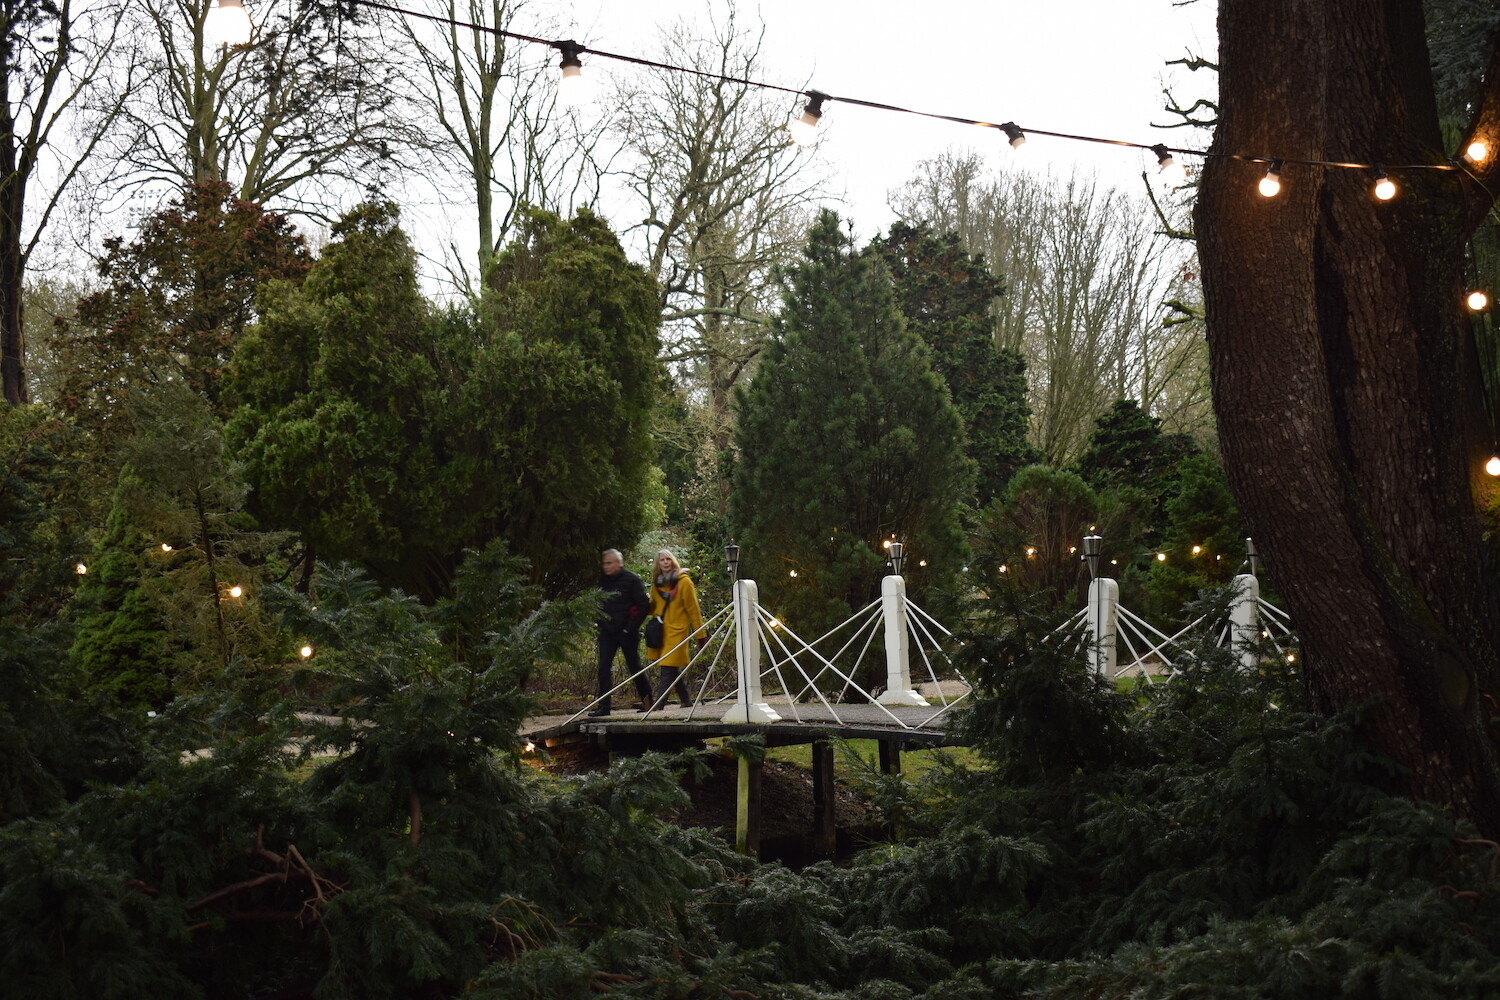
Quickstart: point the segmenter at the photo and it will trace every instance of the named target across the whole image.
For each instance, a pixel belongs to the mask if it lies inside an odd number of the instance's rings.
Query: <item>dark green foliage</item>
[[[911,329],[931,348],[933,368],[942,376],[966,428],[966,453],[977,467],[975,506],[982,506],[1001,493],[1017,469],[1040,460],[1041,454],[1027,439],[1030,414],[1024,361],[1018,353],[996,347],[991,309],[994,298],[1003,292],[1003,283],[990,273],[982,255],[967,254],[955,234],[936,235],[926,227],[897,223],[869,249],[884,262],[893,280],[897,304]]]
[[[907,329],[893,300],[890,280],[876,255],[856,253],[833,213],[824,213],[812,229],[802,262],[787,271],[783,306],[751,386],[740,396],[739,458],[731,507],[745,561],[740,574],[761,580],[762,600],[812,639],[876,596],[884,561],[881,542],[894,536],[906,543],[913,559],[927,561],[925,575],[912,574],[919,589],[925,580],[944,580],[959,569],[964,551],[958,514],[971,489],[973,466],[963,455],[962,425],[920,339]]]
[[[265,299],[263,321],[247,336],[229,379],[229,397],[240,405],[230,431],[255,489],[255,506],[270,524],[299,531],[314,551],[325,559],[357,559],[381,579],[429,601],[449,593],[462,551],[503,537],[553,595],[570,593],[595,572],[599,548],[627,544],[655,518],[658,498],[650,475],[649,405],[662,380],[656,353],[654,289],[642,271],[628,262],[604,222],[586,213],[567,223],[545,213],[532,214],[517,244],[500,255],[480,317],[462,310],[434,311],[417,288],[414,254],[391,205],[365,206],[346,218],[301,287],[277,286]]]

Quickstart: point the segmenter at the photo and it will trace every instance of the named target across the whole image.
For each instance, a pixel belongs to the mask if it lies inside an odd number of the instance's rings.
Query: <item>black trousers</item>
[[[649,703],[651,696],[651,687],[648,679],[642,669],[639,650],[639,630],[612,632],[601,630],[598,636],[598,695],[603,696],[613,688],[612,675],[613,665],[617,651],[623,651],[627,670],[635,676],[635,689],[640,699]],[[606,696],[599,706],[608,709],[611,700]]]

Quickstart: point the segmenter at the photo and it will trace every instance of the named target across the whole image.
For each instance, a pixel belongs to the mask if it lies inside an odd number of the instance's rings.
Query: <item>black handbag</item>
[[[645,643],[648,648],[660,649],[664,641],[664,621],[659,617],[653,616],[646,621],[644,628]]]

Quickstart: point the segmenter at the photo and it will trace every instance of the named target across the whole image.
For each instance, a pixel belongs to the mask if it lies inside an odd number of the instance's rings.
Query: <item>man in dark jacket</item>
[[[611,710],[612,669],[617,649],[623,651],[627,668],[634,677],[642,712],[651,705],[651,688],[639,659],[639,630],[649,610],[650,604],[643,582],[637,575],[623,568],[622,555],[617,549],[607,549],[602,554],[602,573],[598,587],[603,593],[598,621],[598,703],[588,714],[592,716],[607,716]]]

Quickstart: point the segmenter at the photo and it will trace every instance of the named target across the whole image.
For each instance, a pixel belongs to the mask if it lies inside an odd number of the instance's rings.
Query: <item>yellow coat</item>
[[[654,583],[650,586],[651,614],[663,617],[664,626],[664,645],[660,648],[648,648],[648,657],[664,666],[685,667],[690,659],[689,634],[700,641],[706,638],[695,586],[684,570],[677,579],[675,596],[669,601],[664,598],[660,589]]]

